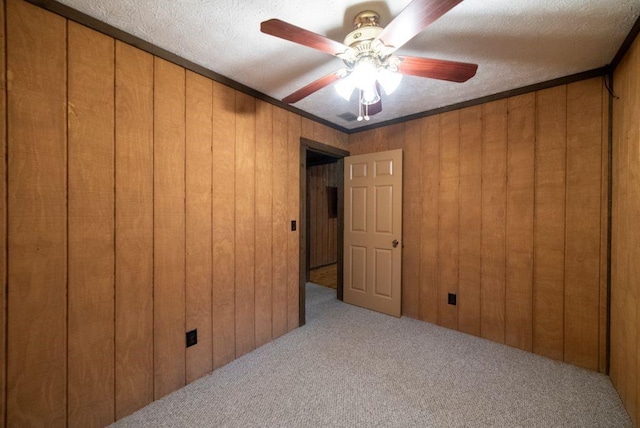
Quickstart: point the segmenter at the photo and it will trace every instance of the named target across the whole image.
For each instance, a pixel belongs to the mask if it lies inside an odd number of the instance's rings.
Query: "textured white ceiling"
[[[465,0],[398,50],[398,54],[453,60],[480,64],[476,76],[465,83],[452,83],[410,76],[405,76],[398,90],[390,96],[383,96],[383,111],[368,122],[346,121],[338,115],[358,112],[355,97],[349,102],[341,99],[330,85],[294,105],[299,108],[344,128],[352,129],[505,91],[605,66],[611,61],[640,14],[640,0]],[[274,98],[281,99],[310,82],[342,67],[341,60],[324,53],[261,33],[260,22],[272,18],[277,18],[341,42],[346,34],[352,30],[351,22],[354,15],[363,10],[371,9],[380,13],[383,27],[408,4],[410,0],[396,0],[365,2],[350,0],[299,1],[285,0],[58,0],[62,3]]]

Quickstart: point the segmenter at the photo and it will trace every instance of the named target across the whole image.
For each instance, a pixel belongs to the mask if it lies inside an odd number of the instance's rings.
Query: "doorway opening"
[[[335,289],[337,299],[343,300],[343,273],[344,183],[344,157],[349,156],[349,152],[301,137],[300,168],[300,267],[299,290],[299,326],[305,325],[306,319],[306,284],[313,277],[315,281],[321,281],[320,285],[328,286]]]

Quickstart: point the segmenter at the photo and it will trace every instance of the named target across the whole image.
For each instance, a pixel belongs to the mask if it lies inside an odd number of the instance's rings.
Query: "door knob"
[[[399,243],[398,240],[394,240],[392,243],[393,247],[395,248],[397,247]]]

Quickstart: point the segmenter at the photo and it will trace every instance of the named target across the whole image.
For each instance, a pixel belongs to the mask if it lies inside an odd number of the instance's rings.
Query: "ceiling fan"
[[[261,23],[261,32],[328,53],[342,59],[346,66],[314,81],[284,98],[284,102],[292,104],[335,82],[335,88],[340,95],[348,101],[354,91],[358,88],[358,120],[369,120],[370,116],[382,111],[380,92],[381,87],[388,96],[396,89],[400,82],[403,74],[455,82],[465,82],[475,75],[479,65],[467,63],[435,59],[396,55],[395,51],[406,43],[421,31],[464,0],[414,0],[384,28],[379,26],[379,14],[369,10],[358,13],[353,21],[354,30],[347,35],[343,44],[277,19],[268,20]]]

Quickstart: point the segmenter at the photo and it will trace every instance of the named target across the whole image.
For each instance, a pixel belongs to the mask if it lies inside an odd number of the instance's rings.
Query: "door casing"
[[[338,300],[343,300],[343,244],[344,222],[344,191],[343,158],[350,155],[350,152],[305,138],[300,138],[300,189],[299,244],[299,326],[303,326],[306,322],[305,303],[305,288],[308,276],[310,247],[308,238],[309,234],[309,212],[307,192],[307,152],[311,151],[325,154],[338,159],[338,185],[337,252],[337,296]]]

